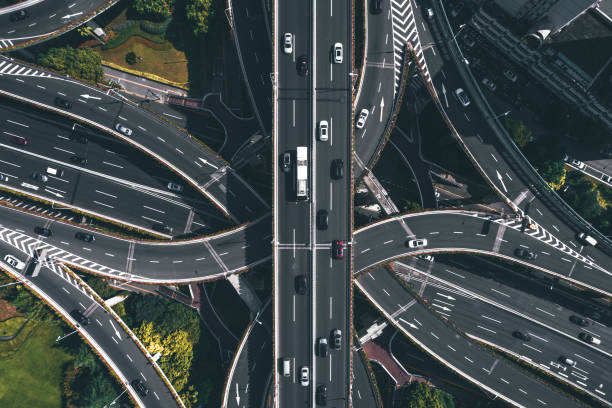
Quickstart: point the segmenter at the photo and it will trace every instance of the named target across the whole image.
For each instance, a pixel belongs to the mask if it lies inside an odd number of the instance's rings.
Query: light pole
[[[122,392],[109,404],[104,406],[104,408],[109,408],[116,404],[116,402],[127,390],[127,388],[125,388],[123,392]],[[127,382],[125,385],[127,386]]]
[[[459,26],[459,30],[455,33],[450,41],[454,41],[456,38],[460,33],[463,29],[464,27],[465,29],[466,24],[462,24]]]
[[[496,116],[495,119],[499,119],[500,117],[504,117],[508,115],[511,111],[509,110]]]

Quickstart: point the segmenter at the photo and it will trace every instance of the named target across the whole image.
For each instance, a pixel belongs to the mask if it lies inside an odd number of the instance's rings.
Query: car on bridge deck
[[[293,51],[293,35],[290,33],[285,33],[283,39],[284,37],[283,46],[283,52],[286,54],[291,54]]]
[[[537,259],[537,254],[533,252],[523,248],[518,248],[514,251],[516,256],[527,260],[533,260]]]
[[[305,295],[307,291],[308,281],[307,282],[307,277],[304,275],[297,275],[294,282],[295,288],[296,293],[300,295]]]
[[[15,257],[9,254],[4,257],[4,262],[5,262],[9,265],[18,270],[22,270],[26,264]]]
[[[427,239],[414,239],[406,241],[406,245],[410,248],[422,248],[427,246],[429,244],[428,243]]]
[[[343,259],[344,257],[344,242],[341,240],[334,240],[332,243],[332,248],[333,258],[338,259]]]
[[[512,334],[514,337],[524,341],[530,341],[531,339],[531,337],[527,334],[517,330],[514,330]]]

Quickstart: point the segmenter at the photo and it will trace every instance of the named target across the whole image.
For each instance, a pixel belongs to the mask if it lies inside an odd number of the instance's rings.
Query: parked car
[[[71,109],[72,107],[72,102],[71,102],[68,100],[60,97],[56,97],[54,101],[55,105],[62,108],[67,109]]]
[[[78,231],[75,235],[75,239],[76,238],[85,242],[91,243],[95,241],[95,237],[92,234]]]
[[[518,248],[514,251],[516,256],[527,260],[534,260],[537,258],[537,254],[533,252],[523,248]]]
[[[29,17],[29,15],[28,11],[24,9],[20,9],[10,14],[9,18],[11,22],[14,22],[21,21]]]
[[[496,89],[496,84],[491,80],[485,77],[485,78],[482,79],[482,83],[491,91],[495,91]]]
[[[306,366],[302,366],[300,369],[300,384],[305,387],[308,386],[309,386],[309,367]]]
[[[317,341],[317,352],[319,356],[324,358],[328,356],[328,343],[327,338],[323,337],[319,337]]]
[[[283,52],[286,54],[291,54],[293,51],[293,35],[290,33],[285,33],[283,39],[284,37],[283,44]]]
[[[340,329],[334,329],[331,336],[332,338],[332,342],[334,349],[339,349],[341,348],[342,340],[342,333]]]
[[[296,293],[300,295],[305,295],[307,291],[307,285],[308,287],[307,278],[305,275],[297,275],[294,282],[295,288]]]
[[[10,139],[11,143],[22,146],[28,145],[28,141],[26,138],[18,136],[11,136]]]
[[[583,169],[586,167],[585,163],[576,159],[572,159],[570,162],[570,164],[577,168],[582,170]]]
[[[282,156],[281,167],[282,171],[286,173],[291,171],[291,154],[288,152],[284,152]]]
[[[317,216],[316,220],[317,228],[320,230],[326,230],[328,227],[328,211],[325,209],[321,209],[317,211]]]
[[[457,98],[464,108],[470,105],[470,99],[462,88],[457,88],[455,92],[455,94]]]
[[[586,327],[590,325],[589,324],[588,320],[576,315],[571,315],[569,318],[569,320],[573,323],[582,327]]]
[[[527,334],[517,330],[515,331],[513,331],[512,335],[516,338],[517,338],[524,341],[530,341],[531,339],[531,337]]]
[[[44,183],[48,181],[48,177],[45,175],[39,172],[36,171],[31,174],[31,178],[34,180]]]
[[[584,341],[588,343],[597,345],[601,344],[601,340],[600,339],[589,334],[584,332],[580,332],[582,333],[579,333],[579,338]]]
[[[319,140],[322,141],[326,141],[328,140],[328,136],[329,124],[326,120],[321,120],[319,123]]]
[[[333,45],[332,54],[332,59],[333,63],[337,64],[341,64],[343,61],[343,47],[342,43],[336,43]]]
[[[297,60],[297,70],[299,75],[304,76],[308,75],[309,73],[309,64],[308,57],[304,55],[301,55]]]
[[[49,228],[39,227],[41,226],[37,226],[34,228],[34,232],[39,235],[43,236],[48,237],[52,236],[52,232]]]
[[[15,257],[11,255],[6,255],[4,258],[4,262],[5,262],[12,267],[18,270],[22,270],[25,266],[25,263],[21,261]]]
[[[428,243],[427,239],[413,239],[407,241],[406,244],[409,248],[421,248],[426,247]]]
[[[363,108],[360,112],[356,122],[356,127],[359,129],[363,128],[366,122],[369,115],[369,110],[364,108]]]
[[[79,156],[73,155],[75,156],[71,156],[70,161],[76,164],[84,165],[87,165],[88,161],[87,159]]]
[[[341,159],[333,159],[331,165],[331,178],[334,179],[342,179],[343,177],[343,160]]]
[[[148,389],[140,379],[136,379],[131,382],[131,383],[133,387],[136,391],[141,397],[146,397],[148,393]]]
[[[131,136],[132,134],[132,130],[129,128],[128,128],[120,123],[116,123],[115,125],[115,129],[121,133],[127,136]]]
[[[332,243],[332,250],[333,258],[338,259],[342,259],[344,256],[344,242],[341,240],[334,240]]]
[[[167,188],[171,191],[182,192],[184,189],[183,185],[171,182],[170,181],[167,185]]]
[[[513,71],[509,69],[505,69],[503,72],[503,75],[509,80],[514,83],[515,82],[517,81],[517,76]]]
[[[77,309],[75,309],[70,312],[70,314],[81,326],[85,326],[89,324],[91,320],[87,317],[85,317],[81,311]]]

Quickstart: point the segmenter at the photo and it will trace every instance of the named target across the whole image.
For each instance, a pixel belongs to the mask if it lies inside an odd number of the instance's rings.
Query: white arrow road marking
[[[446,107],[448,108],[449,106],[446,93],[446,89],[443,83],[442,84],[442,90],[445,101]]]
[[[116,336],[121,340],[121,336],[119,332],[115,327],[111,319],[109,319],[109,322],[115,332]]]
[[[92,96],[88,94],[83,94],[79,96],[83,97],[81,98],[90,99],[101,100],[101,98],[99,97]]]
[[[238,406],[240,405],[239,388],[238,390],[239,386],[239,385],[240,384],[236,383],[236,398],[235,396],[237,405]]]
[[[76,16],[83,14],[82,10],[81,12],[78,12],[73,14],[69,14],[62,17],[62,19],[66,19]]]
[[[503,188],[505,193],[509,192],[508,191],[503,181],[502,175],[496,169],[496,173],[499,180],[502,185]]]
[[[204,162],[203,163],[208,165],[214,168],[214,169],[218,169],[218,167],[214,165],[213,164],[208,162],[207,160],[200,157],[198,157],[200,161]]]
[[[436,292],[437,295],[447,298],[449,300],[456,300],[455,298],[449,295],[442,294],[438,292]]]
[[[380,106],[380,115],[379,122],[382,122],[383,113],[384,103],[384,98],[381,97]]]

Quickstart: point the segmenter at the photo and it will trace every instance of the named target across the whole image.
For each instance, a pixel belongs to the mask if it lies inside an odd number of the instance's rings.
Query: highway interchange
[[[567,214],[555,195],[542,189],[506,140],[499,136],[496,120],[463,63],[440,2],[432,1],[437,19],[425,22],[420,3],[385,2],[380,16],[366,11],[368,32],[364,77],[354,82],[350,1],[325,4],[292,1],[274,3],[272,104],[265,107],[265,81],[248,79],[259,57],[239,49],[247,84],[264,133],[273,133],[274,193],[272,206],[218,155],[178,128],[112,93],[0,56],[0,88],[1,102],[0,173],[8,175],[0,187],[167,239],[189,233],[193,236],[166,242],[129,238],[2,203],[0,207],[0,244],[4,252],[27,262],[23,272],[2,261],[0,266],[46,300],[84,335],[124,384],[139,406],[183,406],[159,370],[129,333],[64,267],[71,267],[118,280],[151,283],[186,283],[222,278],[273,259],[274,272],[272,381],[259,381],[258,396],[267,394],[260,387],[268,387],[276,406],[316,405],[325,386],[329,406],[360,406],[361,394],[373,393],[361,360],[353,357],[352,290],[354,282],[390,322],[446,366],[496,396],[518,406],[570,405],[576,403],[474,343],[479,340],[549,372],[610,406],[605,368],[611,356],[608,327],[592,320],[593,335],[605,339],[599,347],[580,341],[566,311],[559,314],[544,300],[522,295],[520,290],[497,287],[494,299],[483,296],[489,283],[477,279],[463,280],[468,272],[421,262],[415,255],[460,252],[482,254],[518,263],[606,296],[612,296],[610,246],[606,241],[594,247],[581,244],[574,236],[587,228],[572,214]],[[394,31],[400,16],[439,109],[472,162],[509,206],[505,215],[467,211],[433,211],[397,216],[354,230],[352,218],[352,187],[383,148],[398,90]],[[309,147],[309,200],[295,203],[294,173],[281,171],[281,156],[288,151],[294,161],[297,146]],[[341,329],[342,343],[323,358],[316,345],[320,338],[329,338],[335,329]],[[223,406],[256,406],[261,401],[231,398],[233,378],[229,379]],[[44,172],[47,167],[62,168],[65,174],[43,182],[32,179],[32,171]],[[238,23],[250,16],[246,6],[233,19],[237,45],[248,40]],[[129,383],[141,377],[153,392],[142,400]],[[451,94],[459,86],[470,93],[473,104],[464,108]],[[81,308],[95,324],[80,327],[69,312]],[[330,178],[331,161],[342,159],[345,174],[338,181]],[[532,334],[531,343],[513,338],[508,322]],[[363,130],[354,128],[355,117],[364,106],[371,112]],[[334,43],[343,43],[343,62],[334,64],[330,52]],[[317,211],[327,209],[330,221],[326,229],[317,229]],[[558,358],[569,353],[578,357],[576,367],[562,366]],[[343,240],[343,259],[333,259],[332,241]],[[320,120],[329,121],[329,140],[319,141]],[[308,57],[309,73],[301,76],[296,65],[302,55]],[[520,247],[539,254],[536,260],[523,259],[515,254]],[[283,33],[292,33],[292,53],[283,53]],[[408,240],[426,237],[428,246],[409,249]],[[296,276],[306,276],[306,293],[296,293]],[[299,369],[309,366],[309,385],[300,385]],[[416,265],[394,264],[392,273],[384,264],[405,257]],[[34,233],[34,227],[50,228],[54,234],[49,238]],[[183,192],[168,191],[169,181],[187,186]],[[71,110],[57,105],[57,96],[73,102]],[[94,234],[95,242],[78,240],[76,233]],[[150,162],[149,171],[134,165],[133,158]],[[283,376],[283,359],[290,360],[290,376]],[[533,308],[548,311],[537,315],[525,305],[542,302]],[[119,131],[117,123],[132,129],[128,134]],[[28,139],[28,145],[15,143],[14,138]],[[87,163],[72,161],[73,156],[87,158]],[[43,271],[30,274],[38,261]],[[85,144],[74,135],[88,135]],[[159,232],[154,225],[173,228]],[[411,290],[399,283],[405,277]],[[271,334],[259,331],[262,340]],[[423,50],[420,43],[434,44]],[[448,344],[440,340],[448,333]]]

